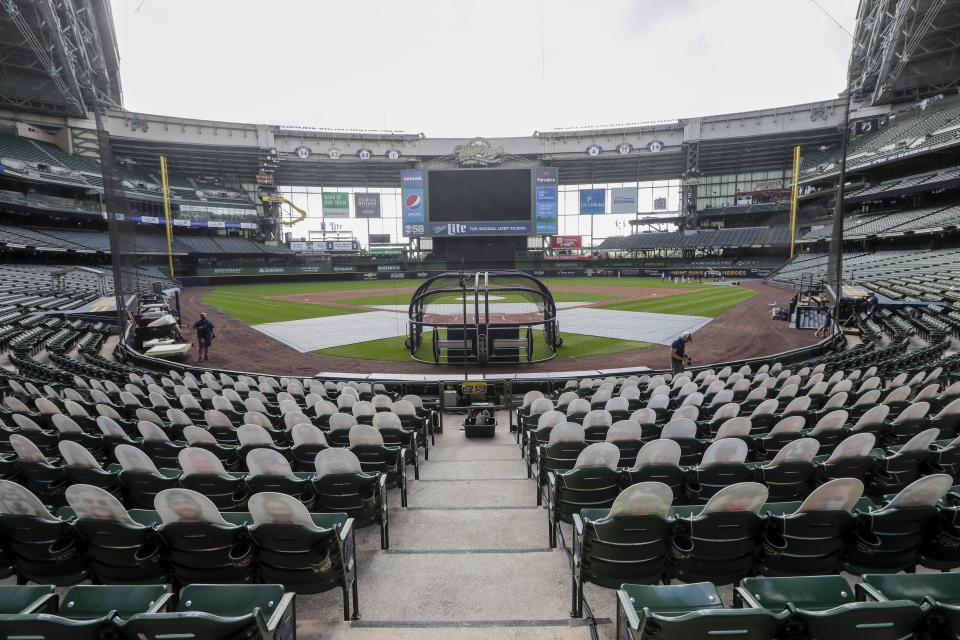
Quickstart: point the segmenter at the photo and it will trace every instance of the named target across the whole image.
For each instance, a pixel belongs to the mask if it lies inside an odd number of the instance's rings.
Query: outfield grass
[[[651,299],[604,305],[601,308],[626,311],[714,317],[734,306],[756,295],[755,291],[746,287],[732,286],[707,285],[698,288],[694,291]]]
[[[314,352],[318,354],[356,359],[398,362],[410,362],[410,354],[403,342],[405,338],[401,336],[346,345],[318,350]],[[561,360],[590,355],[607,355],[648,347],[651,343],[623,340],[560,332],[564,343],[558,352],[557,359]],[[425,334],[423,343],[418,351],[418,357],[428,360],[432,360],[430,336]],[[546,358],[547,350],[543,338],[536,334],[534,341],[536,346],[534,353],[535,358]]]
[[[244,322],[251,325],[354,313],[359,311],[353,309],[279,300],[272,300],[265,296],[237,291],[235,287],[220,287],[203,297],[204,302],[219,309]]]
[[[403,291],[388,294],[376,294],[346,297],[340,302],[347,304],[364,306],[409,305],[411,298],[411,293]],[[604,294],[585,292],[553,292],[554,302],[601,302],[611,300],[611,296]],[[491,294],[504,299],[490,301],[496,303],[529,302],[529,298],[517,292],[504,292]],[[462,294],[458,292],[435,296],[432,300],[433,304],[462,304]],[[468,291],[468,305],[472,305],[473,297]]]
[[[340,292],[337,303],[360,306],[409,305],[412,290],[421,284],[421,280],[356,280],[272,283],[219,286],[203,298],[205,302],[249,324],[259,324],[354,313],[360,310],[334,306],[273,299],[278,296],[328,292]],[[613,295],[588,290],[581,293],[556,291],[553,296],[557,302],[611,303],[603,307],[623,310],[713,316],[754,294],[750,289],[687,283],[675,283],[655,278],[577,277],[573,278],[544,278],[547,287],[578,286],[587,288],[616,287],[619,294],[629,296],[632,289],[647,288],[689,289],[691,293],[673,294],[642,302],[618,303]],[[374,289],[394,291],[391,293],[363,294]],[[451,294],[451,299],[442,302],[459,303],[459,294]]]

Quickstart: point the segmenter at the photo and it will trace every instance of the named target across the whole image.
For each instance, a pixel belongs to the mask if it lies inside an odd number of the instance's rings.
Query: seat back
[[[787,608],[787,604],[791,604],[798,608],[809,610],[821,610],[855,602],[854,590],[844,577],[837,575],[818,575],[814,576],[784,577],[747,577],[742,582],[742,587],[762,608],[773,611],[779,611]]]

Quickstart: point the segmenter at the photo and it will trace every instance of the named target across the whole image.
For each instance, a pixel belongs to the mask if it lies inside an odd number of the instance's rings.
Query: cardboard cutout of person
[[[202,444],[207,444],[214,445],[218,444],[216,438],[208,430],[192,425],[183,428],[183,436],[189,445]]]
[[[85,484],[75,484],[67,488],[65,494],[68,505],[76,514],[78,518],[84,519],[107,520],[130,525],[136,524],[130,517],[126,510],[117,498],[101,488]]]
[[[67,466],[74,467],[102,470],[101,466],[91,452],[77,442],[67,440],[63,440],[58,443],[58,449]]]
[[[22,516],[30,516],[49,521],[59,520],[51,514],[39,499],[28,489],[14,482],[4,480],[0,480],[0,514]]]
[[[255,525],[271,524],[278,525],[298,525],[313,530],[319,529],[312,519],[306,507],[298,500],[285,494],[270,492],[261,492],[249,497],[248,508]]]
[[[667,517],[673,498],[673,493],[669,486],[659,482],[642,482],[628,487],[618,495],[614,501],[609,513],[610,518],[633,516],[644,516],[653,515],[663,518]]]
[[[832,464],[844,459],[866,457],[875,446],[876,439],[873,433],[858,433],[849,436],[840,442],[824,464]]]
[[[188,447],[181,450],[178,455],[178,460],[184,476],[193,475],[211,475],[225,477],[231,477],[227,472],[219,458],[214,454],[208,450],[194,447]]]
[[[156,466],[146,453],[136,447],[130,445],[122,444],[114,448],[114,455],[124,471],[155,474],[159,472]]]
[[[952,477],[946,474],[935,474],[921,477],[902,490],[886,505],[882,508],[882,512],[889,509],[932,506],[937,504],[947,494],[953,483]]]
[[[857,501],[862,497],[864,486],[860,480],[853,478],[838,478],[825,483],[816,489],[808,496],[797,510],[797,513],[829,511],[843,511],[850,512],[854,507]]]
[[[263,427],[253,424],[243,424],[237,430],[237,437],[241,446],[262,446],[273,447],[275,444],[270,434]]]
[[[589,444],[578,456],[574,468],[578,469],[587,468],[595,468],[604,467],[613,470],[617,468],[620,456],[620,450],[616,445],[606,442]]]
[[[748,452],[748,445],[742,440],[738,438],[724,438],[711,443],[703,455],[699,467],[704,468],[710,465],[717,464],[721,464],[744,463]]]
[[[614,423],[608,430],[605,439],[606,442],[612,443],[616,442],[637,441],[641,441],[643,429],[641,425],[631,420],[622,420]]]
[[[249,472],[250,476],[269,476],[294,478],[296,477],[289,463],[281,453],[272,449],[262,448],[258,448],[247,453],[246,460],[247,468]]]
[[[747,511],[759,514],[768,497],[768,490],[766,486],[755,482],[743,482],[725,487],[718,492],[707,502],[701,514],[705,515],[718,512],[740,512]]]
[[[357,456],[352,452],[347,449],[339,448],[330,448],[318,452],[315,458],[315,466],[316,472],[315,479],[320,479],[326,476],[331,475],[362,473],[362,466]]]
[[[553,427],[549,435],[547,446],[551,446],[557,444],[565,442],[583,442],[585,439],[585,431],[583,426],[572,422],[563,422]]]
[[[155,495],[154,506],[163,524],[178,523],[200,523],[204,522],[221,525],[228,525],[213,502],[205,496],[195,491],[184,489],[166,489]]]
[[[697,427],[696,422],[690,419],[684,418],[676,418],[665,424],[661,432],[661,439],[690,439],[696,437]]]
[[[24,436],[17,434],[12,434],[9,438],[10,444],[19,460],[23,462],[38,462],[42,463],[47,461],[46,458],[37,446],[30,440]]]
[[[644,444],[638,453],[633,469],[637,470],[646,466],[659,465],[678,466],[681,458],[682,452],[681,448],[678,443],[673,440],[663,439],[657,439]]]
[[[383,438],[379,431],[370,425],[356,424],[350,428],[349,435],[349,441],[350,447],[363,446],[384,446]]]
[[[155,424],[148,421],[139,421],[137,427],[139,432],[144,441],[170,442],[168,435],[164,432],[162,428]]]
[[[811,462],[819,450],[820,444],[815,438],[802,438],[790,442],[778,451],[771,462],[766,466],[771,468],[789,462]]]
[[[311,445],[328,445],[324,433],[313,424],[296,424],[292,429],[292,440],[294,446]]]

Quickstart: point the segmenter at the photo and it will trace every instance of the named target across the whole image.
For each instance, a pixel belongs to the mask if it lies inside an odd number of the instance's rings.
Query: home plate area
[[[253,325],[253,328],[300,352],[311,352],[317,350],[392,337],[405,336],[407,332],[406,306],[402,310],[386,307],[376,311]],[[559,303],[558,318],[561,332],[660,344],[669,344],[685,331],[695,332],[712,320],[706,317],[611,310],[581,306],[577,303]],[[501,314],[507,310],[498,308]],[[507,307],[505,303],[497,307]]]

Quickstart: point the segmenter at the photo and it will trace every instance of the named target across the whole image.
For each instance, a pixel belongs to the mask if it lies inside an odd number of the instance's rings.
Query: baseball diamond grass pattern
[[[253,325],[274,322],[288,321],[362,312],[360,310],[343,307],[334,307],[316,304],[271,299],[266,295],[260,295],[238,291],[239,287],[221,287],[203,297],[203,301],[248,324]],[[267,295],[282,295],[272,292]]]
[[[714,317],[757,294],[753,289],[736,286],[710,286],[701,287],[695,291],[652,299],[602,305],[602,308],[614,310],[708,317]]]
[[[363,312],[362,306],[405,305],[409,303],[412,290],[421,284],[421,280],[357,280],[271,283],[219,286],[205,296],[202,301],[252,325]],[[639,311],[712,317],[754,295],[752,290],[741,287],[675,283],[657,278],[575,277],[571,278],[544,278],[543,282],[552,289],[556,302],[580,302],[599,305],[603,308],[627,311]],[[684,294],[672,293],[641,301],[623,301],[640,288],[655,289],[690,290]],[[325,304],[278,299],[279,296],[309,294],[313,293],[334,294]],[[459,294],[451,294],[451,299],[437,299],[438,303],[460,303]],[[584,291],[561,291],[556,289],[581,287]],[[512,301],[513,296],[506,294],[506,302]],[[606,291],[592,290],[603,287]]]
[[[410,355],[404,343],[405,338],[401,336],[334,347],[313,351],[318,354],[356,359],[398,362],[410,362]],[[645,342],[624,340],[560,332],[564,345],[559,349],[557,359],[562,360],[590,355],[607,355],[640,349],[651,345]],[[418,357],[428,360],[432,360],[430,337],[427,333],[418,352]],[[534,353],[535,358],[547,357],[547,348],[541,335],[535,335],[534,342],[536,346]]]

